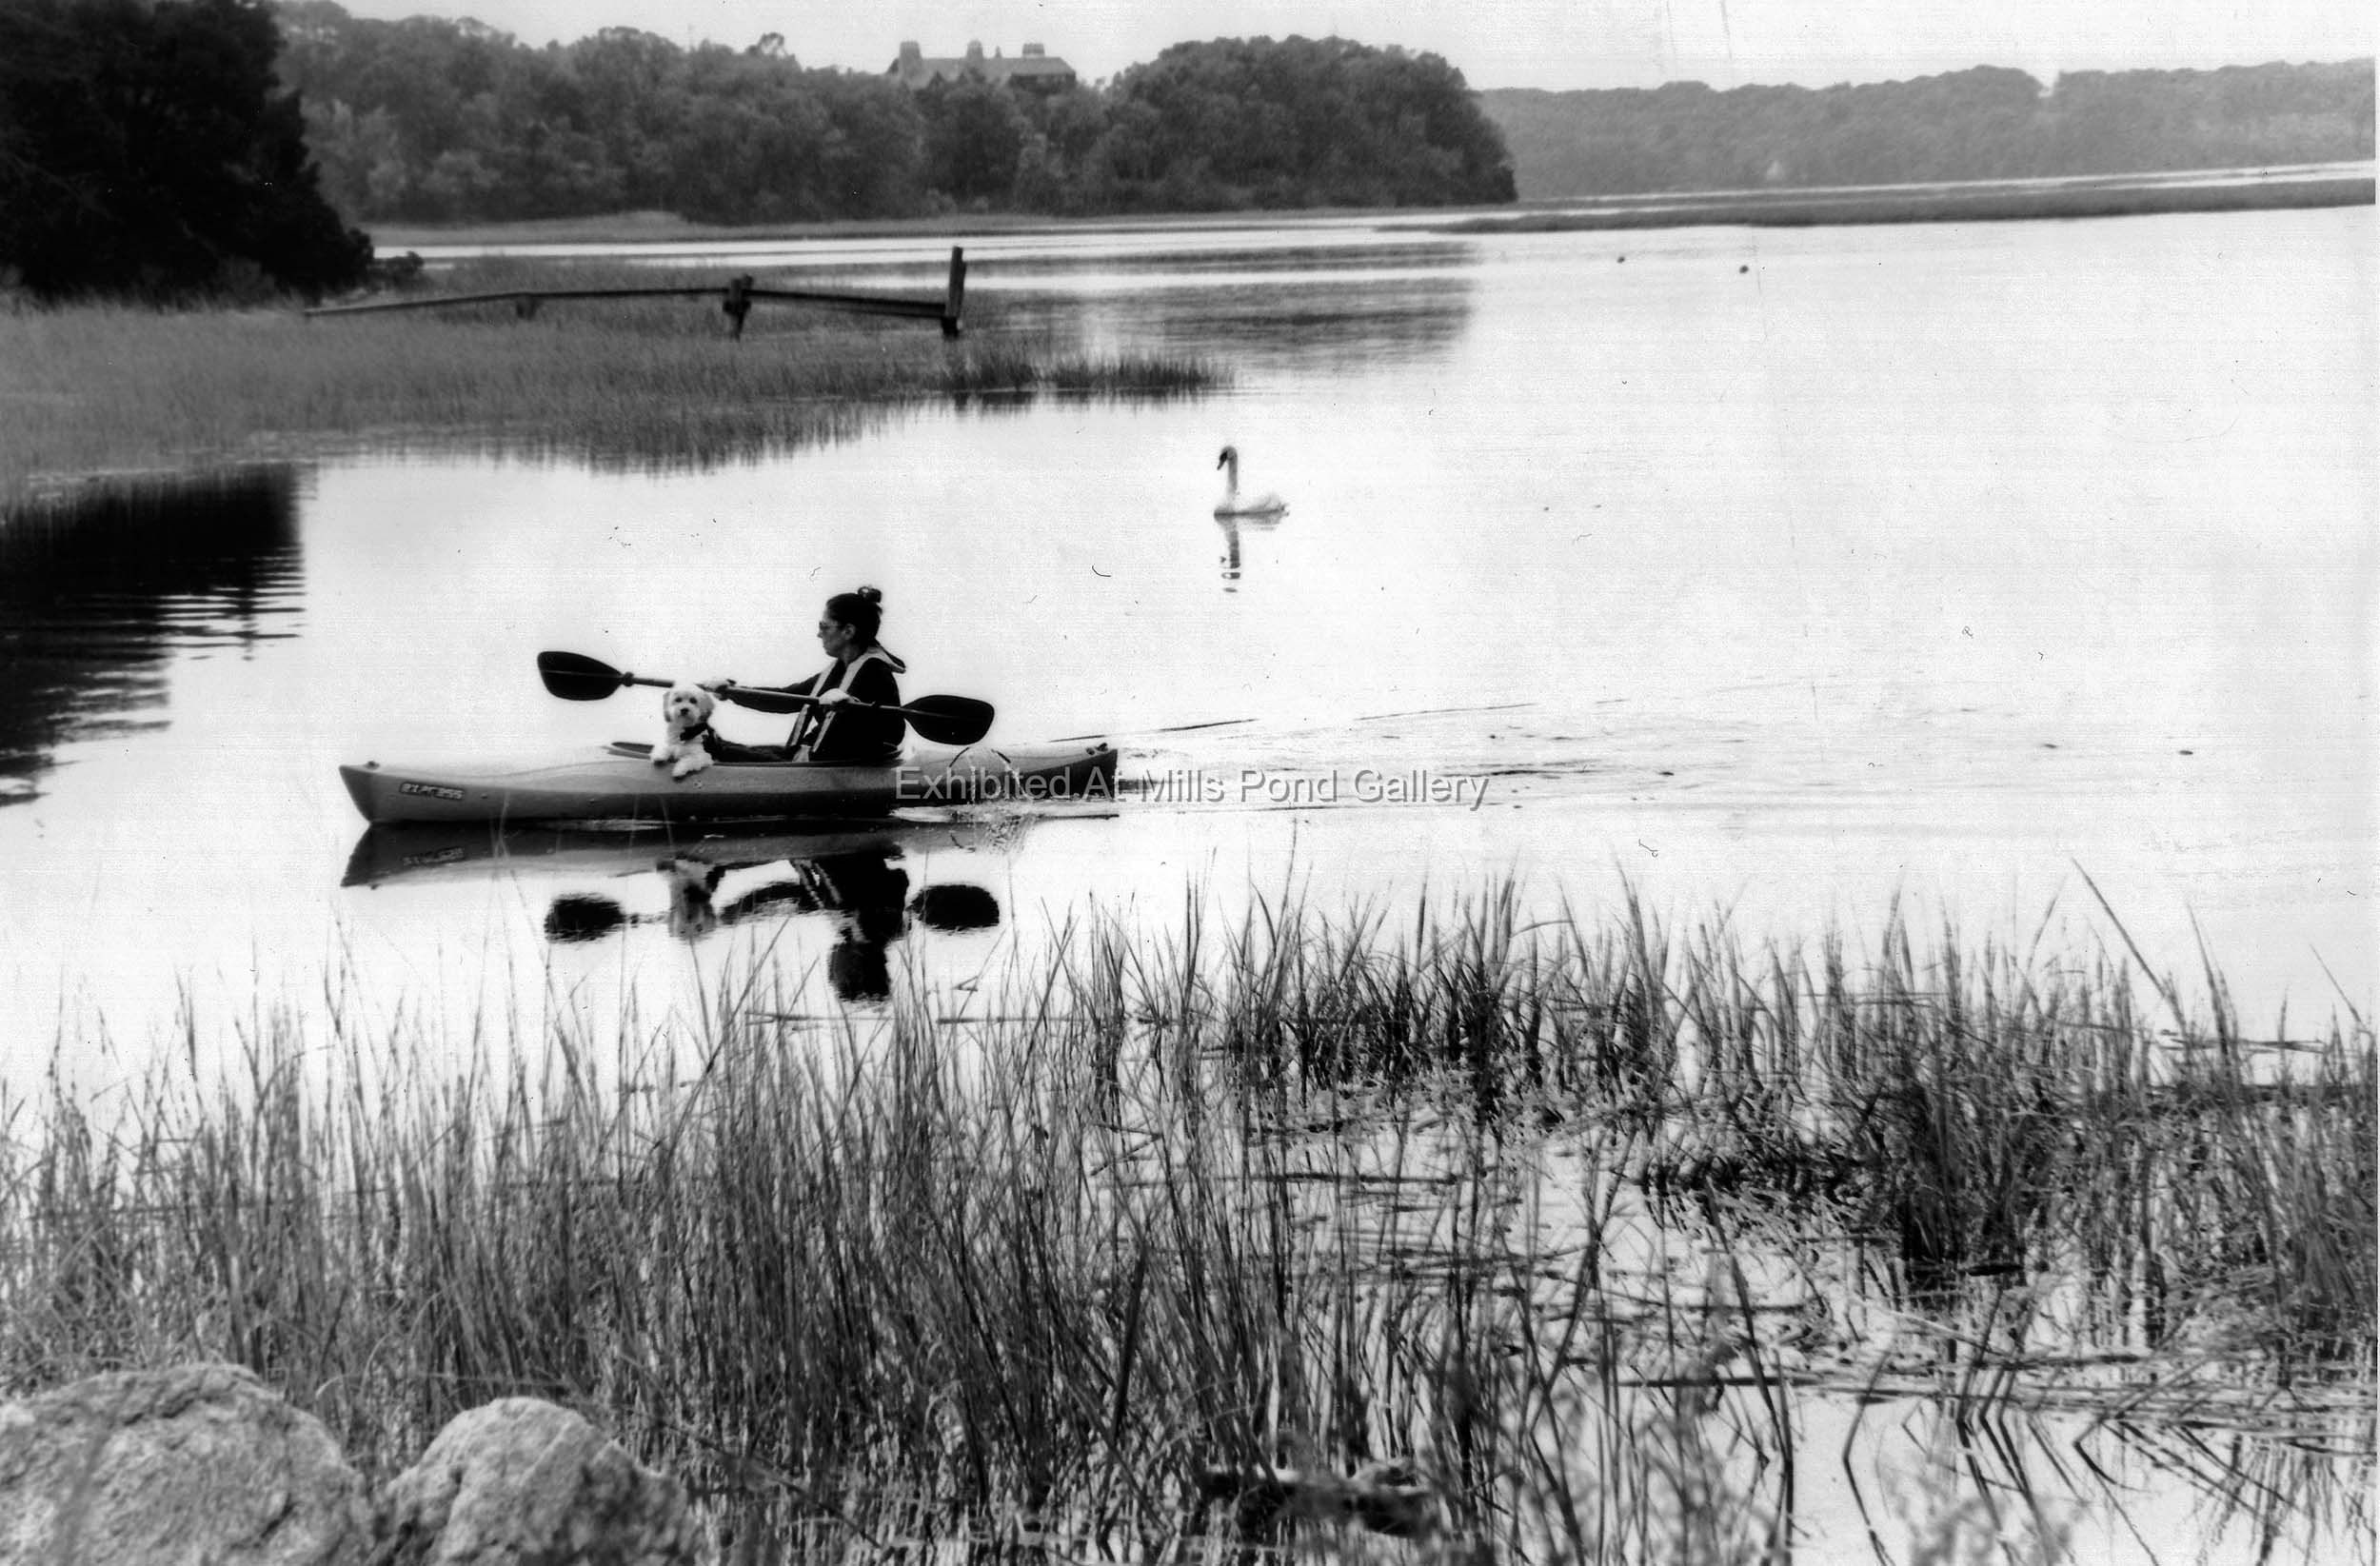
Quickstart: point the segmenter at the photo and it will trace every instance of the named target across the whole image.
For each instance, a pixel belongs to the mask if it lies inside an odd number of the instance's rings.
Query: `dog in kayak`
[[[681,780],[713,764],[707,743],[716,737],[709,723],[716,702],[709,692],[697,684],[680,684],[668,687],[663,702],[665,727],[664,739],[652,748],[649,759],[654,765],[670,765],[672,778]]]

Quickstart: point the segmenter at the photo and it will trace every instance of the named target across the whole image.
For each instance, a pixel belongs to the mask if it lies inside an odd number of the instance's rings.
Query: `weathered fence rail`
[[[965,268],[963,248],[952,248],[946,290],[940,300],[759,287],[748,274],[731,278],[722,287],[677,286],[646,287],[517,288],[405,299],[366,301],[309,308],[305,315],[314,317],[510,302],[525,319],[548,301],[719,297],[731,324],[731,335],[740,336],[752,303],[762,301],[804,305],[851,312],[936,321],[946,338],[962,335]]]

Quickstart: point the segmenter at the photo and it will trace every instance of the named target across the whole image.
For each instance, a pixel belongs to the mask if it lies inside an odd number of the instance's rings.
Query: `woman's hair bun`
[[[881,604],[883,597],[881,590],[874,586],[863,585],[856,589],[856,595],[871,604]]]

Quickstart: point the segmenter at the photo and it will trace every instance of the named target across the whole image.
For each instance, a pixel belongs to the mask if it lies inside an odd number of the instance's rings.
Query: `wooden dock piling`
[[[944,338],[955,338],[961,335],[965,273],[966,269],[962,248],[954,246],[951,252],[943,314],[942,318],[942,329]]]

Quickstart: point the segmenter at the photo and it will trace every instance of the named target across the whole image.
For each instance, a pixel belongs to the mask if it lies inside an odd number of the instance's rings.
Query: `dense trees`
[[[1180,44],[1122,74],[1113,89],[1101,166],[1094,170],[1109,207],[1184,208],[1438,205],[1511,201],[1515,186],[1501,138],[1480,113],[1459,72],[1438,56],[1296,37]]]
[[[720,224],[895,216],[960,208],[1060,213],[1491,203],[1531,197],[1701,188],[1854,185],[2358,159],[2373,155],[2371,63],[2065,75],[2050,90],[2021,71],[1993,69],[1859,87],[1475,93],[1444,59],[1334,39],[1224,39],[1178,45],[1103,86],[1046,94],[977,79],[911,91],[884,74],[805,69],[774,32],[748,48],[692,47],[625,27],[537,50],[474,21],[359,19],[325,0],[0,0],[0,271],[41,292],[186,293],[258,279],[310,292],[358,276],[369,243],[340,221],[485,221],[660,209]]]
[[[934,84],[919,96],[925,128],[924,169],[928,187],[962,204],[1006,205],[1019,172],[1019,163],[1034,128],[1021,94],[1008,87],[979,79]]]
[[[340,286],[360,275],[370,254],[366,237],[344,228],[317,190],[296,100],[273,77],[280,40],[271,12],[254,0],[11,0],[0,9],[0,266],[37,294],[113,293],[169,298],[261,279],[307,292]]]
[[[915,93],[882,75],[803,69],[776,34],[744,50],[708,44],[686,50],[652,34],[613,28],[574,43],[532,50],[477,24],[419,17],[392,24],[354,18],[329,0],[291,0],[281,8],[288,42],[281,69],[302,94],[327,190],[348,213],[366,220],[453,221],[657,208],[718,223],[878,216],[960,207],[1056,212],[1339,204],[1416,204],[1511,200],[1512,184],[1501,143],[1456,69],[1438,57],[1332,40],[1228,40],[1178,46],[1102,90],[1083,88],[1050,96],[977,80],[942,84]]]
[[[1876,184],[2133,172],[2363,159],[2373,156],[2374,76],[2370,62],[2061,75],[2052,90],[2021,71],[1986,68],[1911,81],[1827,88],[1751,87],[1720,92],[1697,83],[1672,84],[1657,89],[1562,92],[1507,89],[1481,94],[1482,109],[1503,129],[1527,198],[1668,190]]]
[[[980,80],[912,92],[883,74],[804,69],[775,33],[747,49],[691,48],[625,28],[534,50],[473,22],[358,20],[328,0],[285,0],[285,77],[301,89],[326,188],[347,213],[363,221],[502,219],[656,208],[720,223],[899,215],[957,208],[1059,213],[1492,203],[1531,195],[1918,182],[2370,157],[2373,75],[2366,64],[2066,75],[2050,91],[2024,71],[1993,68],[1859,87],[1713,89],[1690,82],[1641,91],[1476,93],[1443,58],[1331,39],[1223,39],[1177,45],[1105,85],[1048,96]]]
[[[419,17],[386,23],[356,19],[327,0],[282,6],[288,41],[281,70],[304,94],[308,130],[330,197],[358,219],[436,221],[551,216],[663,208],[704,222],[753,222],[899,214],[918,207],[922,122],[905,91],[875,78],[803,69],[775,34],[744,51],[714,45],[688,50],[637,29],[610,28],[568,45],[533,50],[481,24]]]

